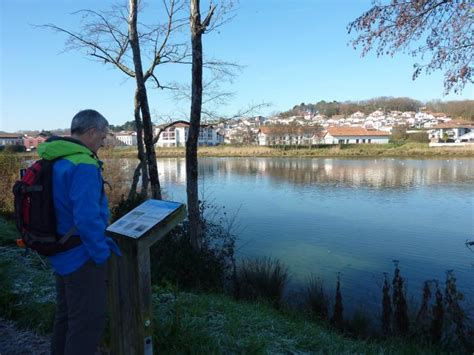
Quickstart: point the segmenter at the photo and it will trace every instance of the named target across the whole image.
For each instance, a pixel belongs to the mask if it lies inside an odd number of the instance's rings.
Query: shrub
[[[332,325],[336,327],[338,329],[342,329],[344,320],[343,319],[343,309],[342,296],[340,288],[340,274],[338,274],[337,280],[336,293],[334,309],[333,316],[331,320]]]
[[[361,309],[357,309],[353,314],[351,318],[345,322],[345,329],[351,336],[359,338],[368,338],[371,334],[371,321],[369,316],[366,311]]]
[[[307,286],[305,290],[305,299],[306,307],[309,311],[312,316],[319,319],[328,320],[329,302],[329,298],[324,289],[322,279],[318,278],[313,275],[310,276]]]
[[[233,220],[226,226],[224,218],[218,216],[221,210],[206,203],[200,204],[203,232],[201,250],[197,251],[191,247],[189,233],[189,225],[187,221],[176,227],[162,239],[155,243],[150,250],[152,284],[168,283],[184,290],[207,291],[223,291],[229,286],[235,269],[234,254],[235,237],[231,232]],[[121,198],[120,202],[112,210],[112,221],[115,221],[142,203],[146,199],[139,195],[129,199]],[[213,216],[208,216],[207,211],[211,211]],[[219,218],[217,222],[213,222],[215,218]]]
[[[235,295],[237,299],[254,300],[259,300],[268,301],[274,308],[280,309],[283,303],[283,294],[289,278],[288,268],[279,262],[279,260],[275,260],[268,258],[244,259],[240,264],[236,272],[235,289]]]
[[[26,150],[26,148],[22,145],[8,145],[4,147],[3,151],[6,153],[16,153],[25,152]]]
[[[430,304],[432,293],[431,288],[432,280],[426,280],[423,285],[421,305],[416,315],[415,322],[413,323],[412,330],[413,333],[427,338],[426,334],[429,334],[430,324],[432,320],[432,313],[430,308]]]
[[[0,195],[3,197],[0,200],[0,213],[4,215],[11,216],[13,215],[14,208],[13,203],[13,197],[12,188],[15,182],[15,181],[19,179],[19,173],[21,165],[20,158],[16,155],[3,152],[0,155]]]
[[[390,140],[390,142],[398,142],[406,140],[408,137],[407,131],[407,127],[404,125],[400,126],[394,126],[392,129]]]
[[[214,291],[221,291],[230,288],[235,271],[234,249],[235,245],[235,236],[233,232],[235,217],[228,219],[224,207],[219,207],[205,201],[200,203],[200,211],[202,227],[202,241],[201,250],[197,251],[192,248],[190,241],[188,221],[177,227],[164,238],[156,243],[151,249],[152,271],[152,281],[156,283],[167,281],[187,290]]]
[[[393,292],[392,300],[394,308],[394,316],[395,328],[400,335],[407,335],[409,330],[409,323],[408,310],[406,298],[406,292],[404,282],[405,282],[401,275],[399,267],[398,261],[394,260],[395,268],[394,277],[392,282]]]
[[[445,316],[446,316],[451,329],[447,330],[450,336],[455,336],[457,341],[466,344],[467,340],[466,335],[466,325],[465,323],[467,318],[465,312],[459,303],[465,298],[463,294],[457,290],[456,279],[453,270],[449,270],[446,272],[445,295]]]
[[[429,143],[429,139],[428,134],[427,132],[423,132],[419,131],[421,132],[411,133],[409,134],[407,140],[409,142],[428,143]]]
[[[19,233],[17,229],[16,228],[15,222],[4,217],[5,216],[0,216],[0,247],[5,246],[16,246],[16,241],[19,237]]]
[[[166,236],[152,246],[150,253],[152,272],[152,282],[156,284],[167,282],[171,283],[184,290],[212,291],[221,291],[226,288],[232,275],[233,266],[233,240],[226,240],[221,243],[215,243],[212,239],[226,239],[225,235],[214,232],[206,231],[203,236],[201,250],[197,251],[192,248],[190,241],[187,221],[181,225],[176,227]]]
[[[106,187],[107,196],[110,206],[117,206],[123,200],[123,196],[127,196],[130,189],[131,180],[130,169],[122,159],[118,159],[114,157],[114,148],[109,146],[100,150],[100,157],[104,162],[104,168],[103,175],[104,179],[107,183],[108,188]]]
[[[6,261],[0,260],[0,315],[8,317],[11,317],[12,311],[12,306],[15,302],[17,297],[11,291],[12,285],[12,280],[8,276],[7,270],[9,265]]]
[[[425,281],[423,287],[423,289],[422,302],[416,318],[417,323],[421,322],[429,316],[429,303],[431,296],[431,292],[430,281]]]
[[[119,201],[111,210],[111,221],[112,223],[119,219],[126,214],[138,206],[146,200],[142,196],[138,195],[130,199],[125,199],[124,195],[122,195]]]
[[[390,294],[390,285],[387,278],[387,274],[385,272],[384,277],[383,295],[382,304],[382,332],[385,336],[391,333],[391,326],[392,308]]]
[[[435,286],[436,290],[435,295],[435,303],[432,309],[433,317],[430,328],[431,336],[433,343],[439,343],[441,340],[443,328],[444,318],[444,309],[443,296],[437,281],[435,281]]]

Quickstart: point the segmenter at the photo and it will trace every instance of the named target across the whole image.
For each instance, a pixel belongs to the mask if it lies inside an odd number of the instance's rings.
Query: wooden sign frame
[[[112,255],[109,266],[108,278],[111,348],[112,354],[144,354],[149,355],[153,354],[153,326],[154,322],[152,304],[150,254],[150,247],[167,234],[186,217],[186,208],[184,204],[173,202],[177,207],[159,221],[151,228],[138,237],[132,237],[107,230],[106,234],[114,238],[121,250],[123,256]],[[149,200],[144,202],[156,205],[161,203],[169,205],[170,201]]]

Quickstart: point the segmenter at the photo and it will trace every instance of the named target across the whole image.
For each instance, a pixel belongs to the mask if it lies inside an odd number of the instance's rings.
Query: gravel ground
[[[13,322],[0,318],[0,355],[21,354],[33,354],[37,355],[50,353],[50,336],[40,336],[30,331],[18,329]]]

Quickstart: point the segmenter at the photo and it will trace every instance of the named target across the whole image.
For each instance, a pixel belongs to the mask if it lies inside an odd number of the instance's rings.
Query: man
[[[108,130],[108,122],[101,114],[93,110],[84,110],[75,115],[71,124],[71,138],[52,137],[38,147],[40,157],[49,160],[58,159],[53,166],[53,198],[57,222],[57,232],[61,235],[72,234],[71,238],[79,238],[71,249],[55,254],[49,258],[56,275],[57,302],[52,343],[52,354],[94,354],[99,343],[106,319],[106,264],[111,252],[120,253],[116,244],[109,238],[105,237],[105,230],[108,224],[109,212],[101,174],[102,162],[98,160],[96,153],[103,146]]]

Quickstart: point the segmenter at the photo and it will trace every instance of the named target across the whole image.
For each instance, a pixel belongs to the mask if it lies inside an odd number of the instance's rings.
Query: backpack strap
[[[22,192],[26,193],[31,192],[39,192],[43,191],[43,186],[35,185],[31,186],[28,186],[24,187]]]
[[[60,238],[58,242],[61,244],[65,244],[69,239],[77,230],[78,229],[74,226],[72,226],[64,236]]]

